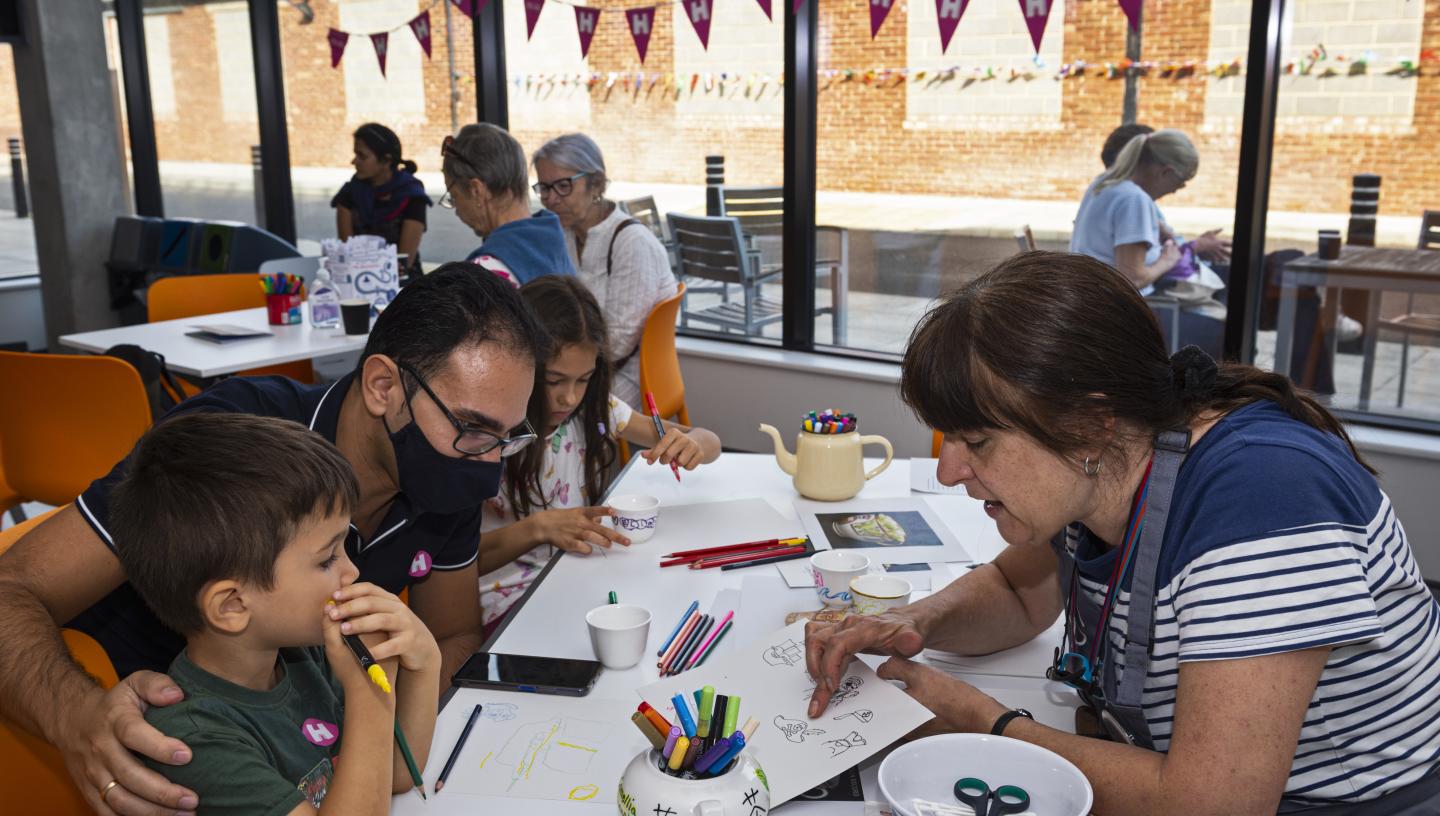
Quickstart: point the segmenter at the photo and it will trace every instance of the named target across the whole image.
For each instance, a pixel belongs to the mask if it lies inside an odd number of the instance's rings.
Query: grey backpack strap
[[[613,270],[613,254],[616,242],[621,232],[626,228],[632,225],[640,225],[639,221],[627,218],[616,226],[611,238],[607,252],[607,256],[606,277],[610,277]],[[628,360],[630,355],[625,358]]]
[[[1123,706],[1139,706],[1148,669],[1154,617],[1158,565],[1178,472],[1189,450],[1190,435],[1188,431],[1164,431],[1156,437],[1154,459],[1149,479],[1141,535],[1135,554],[1130,586],[1124,668],[1116,701]]]

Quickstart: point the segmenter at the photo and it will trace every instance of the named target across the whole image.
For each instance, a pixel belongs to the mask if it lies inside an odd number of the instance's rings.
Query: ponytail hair
[[[1194,177],[1199,168],[1199,155],[1190,139],[1181,130],[1163,129],[1152,133],[1136,135],[1128,141],[1116,157],[1114,163],[1097,179],[1096,190],[1103,190],[1122,181],[1129,180],[1141,166],[1156,164],[1171,167],[1185,182]]]
[[[402,158],[402,147],[399,138],[390,128],[378,123],[371,122],[361,125],[352,136],[366,145],[377,158],[387,162],[392,171],[401,171],[413,174],[419,169],[414,161]]]
[[[1021,431],[1058,456],[1074,460],[1080,450],[1093,450],[1097,439],[1111,438],[1108,454],[1123,455],[1124,442],[1187,426],[1202,417],[1216,417],[1262,399],[1272,401],[1297,421],[1340,438],[1358,462],[1373,474],[1337,418],[1283,375],[1232,362],[1217,363],[1195,346],[1169,355],[1155,317],[1132,284],[1114,269],[1082,254],[1031,252],[1014,256],[950,294],[921,320],[912,334],[902,363],[901,397],[924,423],[945,434],[1008,428]]]

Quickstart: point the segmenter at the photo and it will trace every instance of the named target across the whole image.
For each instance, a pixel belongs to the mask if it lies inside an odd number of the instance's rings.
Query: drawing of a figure
[[[802,663],[804,658],[802,646],[798,645],[790,638],[784,642],[770,647],[763,655],[763,660],[768,664],[774,666],[794,666]]]
[[[506,703],[487,703],[482,703],[482,710],[481,715],[484,719],[495,722],[503,722],[515,719],[517,712],[516,704]]]
[[[828,706],[834,706],[840,702],[857,696],[864,683],[864,679],[856,674],[843,678],[838,689],[831,697]],[[807,699],[814,694],[815,686],[812,686],[804,693],[803,698]]]
[[[839,720],[847,718],[852,718],[856,719],[862,723],[869,723],[873,718],[873,711],[866,709],[861,709],[831,718],[834,720]]]
[[[856,746],[862,746],[867,744],[864,738],[857,731],[851,731],[847,736],[833,740],[825,741],[823,744],[830,748],[832,758],[841,755]]]
[[[518,727],[496,757],[496,763],[513,767],[508,789],[513,790],[519,782],[532,780],[542,783],[554,780],[549,775],[555,773],[578,775],[587,771],[599,748],[613,728],[607,723],[559,717],[555,717],[544,721],[524,724]]]
[[[799,744],[804,743],[806,736],[824,734],[825,730],[817,729],[810,729],[804,721],[787,719],[781,715],[776,715],[773,721],[775,725],[789,741]]]

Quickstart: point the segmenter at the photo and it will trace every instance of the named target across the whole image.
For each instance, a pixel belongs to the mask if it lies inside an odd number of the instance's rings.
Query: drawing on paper
[[[856,746],[862,746],[867,744],[862,735],[855,731],[851,731],[847,736],[838,739],[825,741],[823,744],[831,749],[831,758],[836,757]]]
[[[826,733],[823,729],[810,729],[805,721],[788,719],[781,715],[776,715],[772,722],[791,743],[803,744],[807,735],[820,735]]]
[[[516,718],[518,710],[516,704],[506,703],[493,703],[487,702],[482,704],[481,717],[492,722],[503,722],[512,720]]]
[[[843,678],[838,689],[831,697],[828,706],[834,706],[843,701],[858,696],[865,680],[861,677],[852,675]],[[809,699],[815,691],[815,686],[811,685],[805,694],[803,699]]]
[[[612,727],[606,723],[566,717],[554,717],[544,721],[531,723],[520,726],[502,748],[494,762],[512,768],[507,791],[513,790],[518,783],[536,778],[544,779],[550,772],[571,775],[583,774],[588,770],[600,744],[608,737]]]
[[[863,723],[869,723],[873,718],[873,712],[868,709],[860,709],[855,711],[840,715],[832,718],[832,720],[839,720],[849,718],[853,718]]]
[[[770,647],[763,653],[763,661],[772,666],[788,666],[792,667],[803,663],[804,659],[803,646],[795,643],[793,639],[788,639],[781,643]]]
[[[571,789],[567,797],[568,800],[583,801],[587,801],[594,798],[599,792],[599,787],[594,784],[584,784]]]

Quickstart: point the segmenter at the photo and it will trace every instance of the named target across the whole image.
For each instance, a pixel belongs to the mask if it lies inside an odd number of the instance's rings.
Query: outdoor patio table
[[[1364,317],[1363,362],[1358,405],[1359,410],[1368,410],[1371,396],[1380,313],[1381,293],[1388,291],[1440,294],[1440,251],[1344,246],[1337,260],[1323,260],[1313,253],[1286,264],[1282,270],[1275,356],[1275,370],[1285,374],[1292,348],[1298,289],[1303,286],[1324,287],[1327,318],[1323,324],[1330,327],[1325,344],[1333,353],[1336,341],[1333,327],[1337,325],[1341,289],[1369,290],[1367,313]]]

